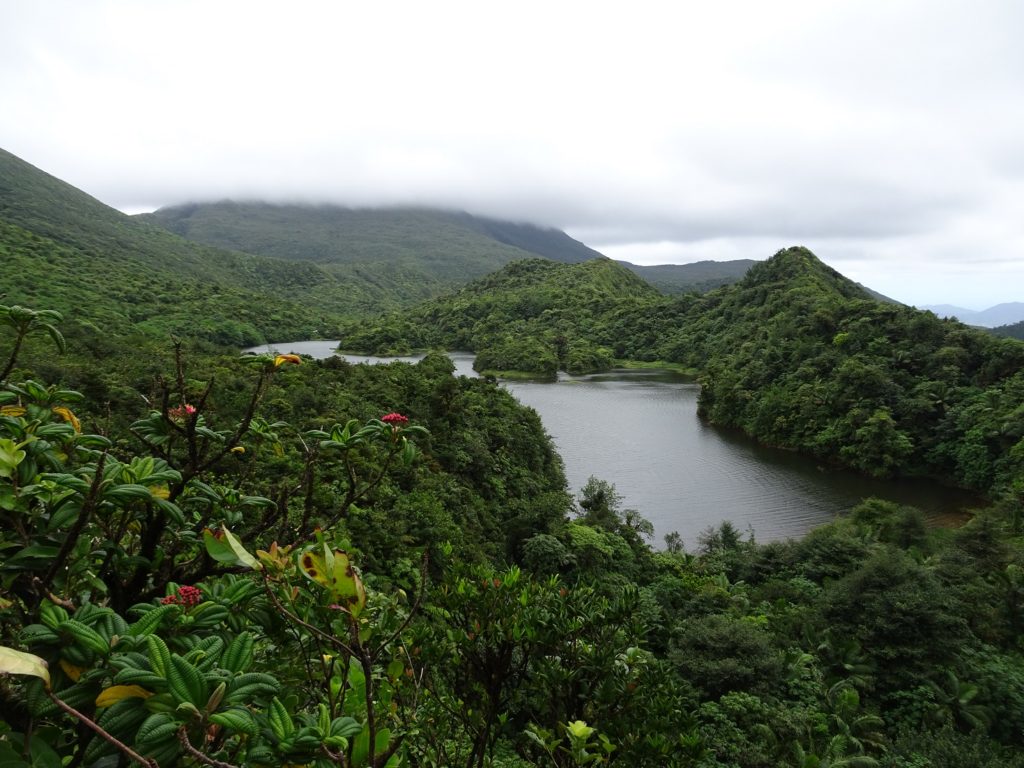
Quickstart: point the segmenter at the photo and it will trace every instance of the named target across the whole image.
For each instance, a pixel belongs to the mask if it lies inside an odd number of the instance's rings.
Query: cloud
[[[468,2],[363,4],[238,2],[143,3],[126,0],[57,0],[0,7],[1,146],[122,210],[228,197],[370,205],[436,205],[563,228],[599,250],[669,258],[762,258],[790,243],[820,244],[840,271],[861,270],[867,284],[880,285],[896,274],[904,291],[914,269],[934,301],[957,301],[969,282],[991,302],[1019,299],[1022,215],[1024,49],[1017,40],[1024,9],[1010,0],[944,2],[941,12],[926,2],[781,2],[595,4],[522,2],[508,6]],[[975,281],[963,280],[964,264],[977,264]]]

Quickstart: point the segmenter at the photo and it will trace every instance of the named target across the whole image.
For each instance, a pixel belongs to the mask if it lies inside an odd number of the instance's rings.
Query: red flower
[[[176,423],[181,424],[194,415],[197,409],[192,404],[184,404],[169,410],[167,414],[170,419]]]
[[[409,421],[408,417],[396,412],[392,412],[387,414],[380,419],[384,422],[393,426],[394,428],[408,423]]]
[[[174,604],[181,605],[186,608],[192,607],[198,604],[202,601],[202,595],[201,590],[193,586],[180,586],[175,595],[168,595],[161,600],[161,604]]]

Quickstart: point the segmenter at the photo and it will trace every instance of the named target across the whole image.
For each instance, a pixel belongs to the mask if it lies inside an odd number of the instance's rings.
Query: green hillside
[[[653,550],[643,510],[624,509],[613,484],[595,478],[571,500],[558,456],[537,415],[488,378],[453,377],[451,360],[431,353],[417,364],[355,365],[342,360],[238,355],[194,338],[219,339],[231,321],[269,335],[300,333],[335,279],[317,265],[216,251],[134,223],[37,171],[4,157],[0,306],[0,766],[167,766],[567,768],[580,765],[631,768],[1024,768],[1024,344],[876,300],[802,248],[790,248],[751,268],[741,282],[701,296],[664,297],[615,261],[518,261],[452,294],[362,328],[365,343],[470,345],[496,365],[598,368],[610,358],[670,359],[702,371],[704,416],[772,443],[875,474],[927,474],[989,494],[994,504],[958,530],[927,528],[919,510],[871,499],[800,540],[759,544],[726,521],[685,548],[676,536]],[[194,337],[177,347],[166,335],[177,324]]]
[[[167,207],[139,217],[191,240],[213,246],[285,259],[316,262],[340,275],[349,275],[354,264],[368,271],[400,267],[430,283],[440,282],[453,283],[484,275],[512,261],[538,255],[558,261],[576,262],[599,255],[561,232],[474,217],[467,214],[421,209],[354,209],[328,205],[310,206],[224,202]]]
[[[171,206],[135,218],[156,224],[187,239],[207,245],[289,260],[312,261],[340,279],[375,280],[391,286],[398,302],[440,294],[446,289],[494,271],[511,262],[535,256],[563,263],[579,263],[602,255],[559,230],[471,215],[467,213],[421,208],[356,209],[333,205],[291,205],[224,201]],[[666,294],[707,291],[739,280],[755,261],[741,260],[680,265],[643,266],[621,263]],[[422,291],[415,296],[406,289],[417,281]]]
[[[0,149],[0,249],[5,267],[2,288],[8,303],[43,303],[66,314],[71,324],[102,321],[105,334],[137,332],[189,336],[232,345],[332,334],[340,317],[374,311],[431,295],[429,288],[397,266],[368,273],[356,268],[342,278],[312,263],[290,261],[218,249],[185,240],[153,224],[123,214]]]
[[[456,293],[369,324],[343,328],[343,348],[379,352],[434,347],[474,350],[478,370],[523,370],[551,378],[559,368],[577,373],[604,370],[617,360],[668,361],[702,373],[701,414],[717,424],[739,428],[764,443],[813,454],[825,462],[841,464],[875,475],[928,475],[986,493],[1012,484],[1024,469],[1024,346],[906,306],[880,301],[802,248],[789,248],[752,267],[742,281],[701,296],[661,297],[617,263],[597,260],[574,266],[534,261],[515,264]]]
[[[1024,321],[1017,323],[995,327],[991,331],[994,335],[1002,336],[1024,340]]]
[[[726,261],[703,261],[687,264],[670,264],[642,266],[623,261],[622,264],[657,288],[661,292],[669,295],[694,292],[703,293],[736,282],[741,279],[757,261],[747,259]]]
[[[480,371],[519,371],[550,378],[560,369],[581,373],[611,368],[613,351],[599,341],[594,327],[606,327],[619,313],[655,306],[664,301],[654,288],[615,261],[602,258],[578,264],[561,264],[535,259],[513,263],[496,273],[480,279],[446,297],[431,300],[407,312],[394,313],[371,323],[351,324],[341,330],[343,348],[371,352],[392,352],[428,348],[464,349],[477,352],[476,366]]]
[[[802,451],[876,475],[923,474],[987,493],[1018,483],[1024,468],[1024,344],[985,333],[913,308],[878,301],[802,248],[789,248],[753,268],[742,282],[698,299],[685,323],[663,336],[659,355],[703,369],[700,412],[715,423],[739,428],[764,443]]]

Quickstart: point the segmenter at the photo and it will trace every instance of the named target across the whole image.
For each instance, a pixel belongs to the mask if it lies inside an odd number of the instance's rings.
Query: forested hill
[[[393,300],[393,294],[365,281],[351,280],[344,282],[316,266],[221,250],[193,243],[155,226],[123,214],[0,149],[0,253],[4,267],[2,291],[7,303],[43,306],[66,314],[66,331],[73,334],[82,323],[91,323],[106,336],[139,333],[167,338],[168,334],[200,338],[227,345],[246,345],[268,339],[300,338],[331,332],[340,317]]]
[[[1019,483],[1024,471],[1024,345],[904,306],[884,303],[868,297],[864,290],[826,266],[804,248],[790,248],[752,269],[742,282],[701,299],[700,305],[666,342],[661,354],[702,368],[701,412],[716,423],[738,427],[766,443],[794,449],[878,475],[924,474],[985,492]]]
[[[713,422],[742,429],[762,442],[815,455],[824,462],[842,464],[876,475],[929,475],[985,493],[1010,486],[1024,473],[1024,343],[1005,339],[905,306],[882,302],[802,248],[788,248],[751,268],[742,281],[701,296],[665,297],[654,294],[620,265],[602,260],[567,266],[532,261],[513,265],[446,298],[430,301],[411,311],[345,329],[342,346],[363,351],[404,351],[425,346],[476,350],[478,370],[525,370],[552,377],[559,368],[576,373],[606,369],[615,359],[674,362],[702,373],[701,413]]]
[[[1013,324],[1000,326],[999,326],[990,330],[994,335],[1009,337],[1024,340],[1024,320]]]
[[[289,205],[260,202],[222,201],[171,206],[138,217],[199,243],[280,258],[314,262],[343,277],[356,268],[363,277],[404,269],[406,275],[387,278],[399,287],[414,274],[437,295],[443,286],[452,287],[497,270],[512,261],[539,257],[562,263],[575,263],[600,258],[602,254],[557,229],[472,215],[464,212],[422,208],[351,208],[334,205]],[[644,266],[621,263],[666,294],[706,291],[739,280],[754,262],[750,260],[704,261],[695,264]]]
[[[425,279],[458,282],[493,271],[512,261],[539,256],[562,262],[578,262],[601,255],[557,230],[482,218],[455,212],[409,208],[355,209],[332,205],[280,205],[264,203],[222,201],[169,207],[138,217],[158,224],[186,238],[209,245],[282,258],[338,265],[400,265],[420,271]]]
[[[623,265],[650,283],[663,293],[671,295],[694,292],[703,293],[736,282],[741,279],[757,261],[748,259],[741,259],[720,262],[708,260],[685,264],[667,264],[643,266],[621,261]]]
[[[398,352],[435,347],[476,351],[478,369],[494,371],[523,371],[552,379],[559,368],[580,373],[606,369],[612,366],[612,351],[597,340],[607,335],[594,330],[607,327],[617,315],[644,307],[653,310],[665,302],[656,289],[614,261],[602,258],[570,266],[536,259],[513,263],[496,273],[480,279],[446,297],[429,301],[405,313],[393,313],[373,323],[352,324],[342,330],[342,346],[347,349],[375,352]]]

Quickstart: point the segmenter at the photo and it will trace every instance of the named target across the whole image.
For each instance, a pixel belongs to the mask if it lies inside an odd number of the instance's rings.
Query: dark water
[[[689,549],[693,549],[701,532],[728,519],[743,532],[751,528],[760,542],[795,537],[848,511],[865,497],[873,496],[920,507],[934,524],[950,524],[962,519],[962,509],[978,502],[973,497],[929,482],[873,480],[853,473],[826,469],[806,457],[759,446],[742,436],[705,425],[696,415],[697,385],[669,371],[626,370],[581,377],[564,376],[556,383],[507,381],[503,385],[526,405],[536,409],[563,458],[570,489],[577,492],[591,475],[615,484],[626,508],[635,508],[655,525],[657,544],[667,532],[678,531]],[[336,342],[303,342],[278,346],[278,352],[292,351],[320,357],[333,353]],[[458,374],[472,375],[472,355],[452,352]],[[345,356],[354,362],[381,360]]]

